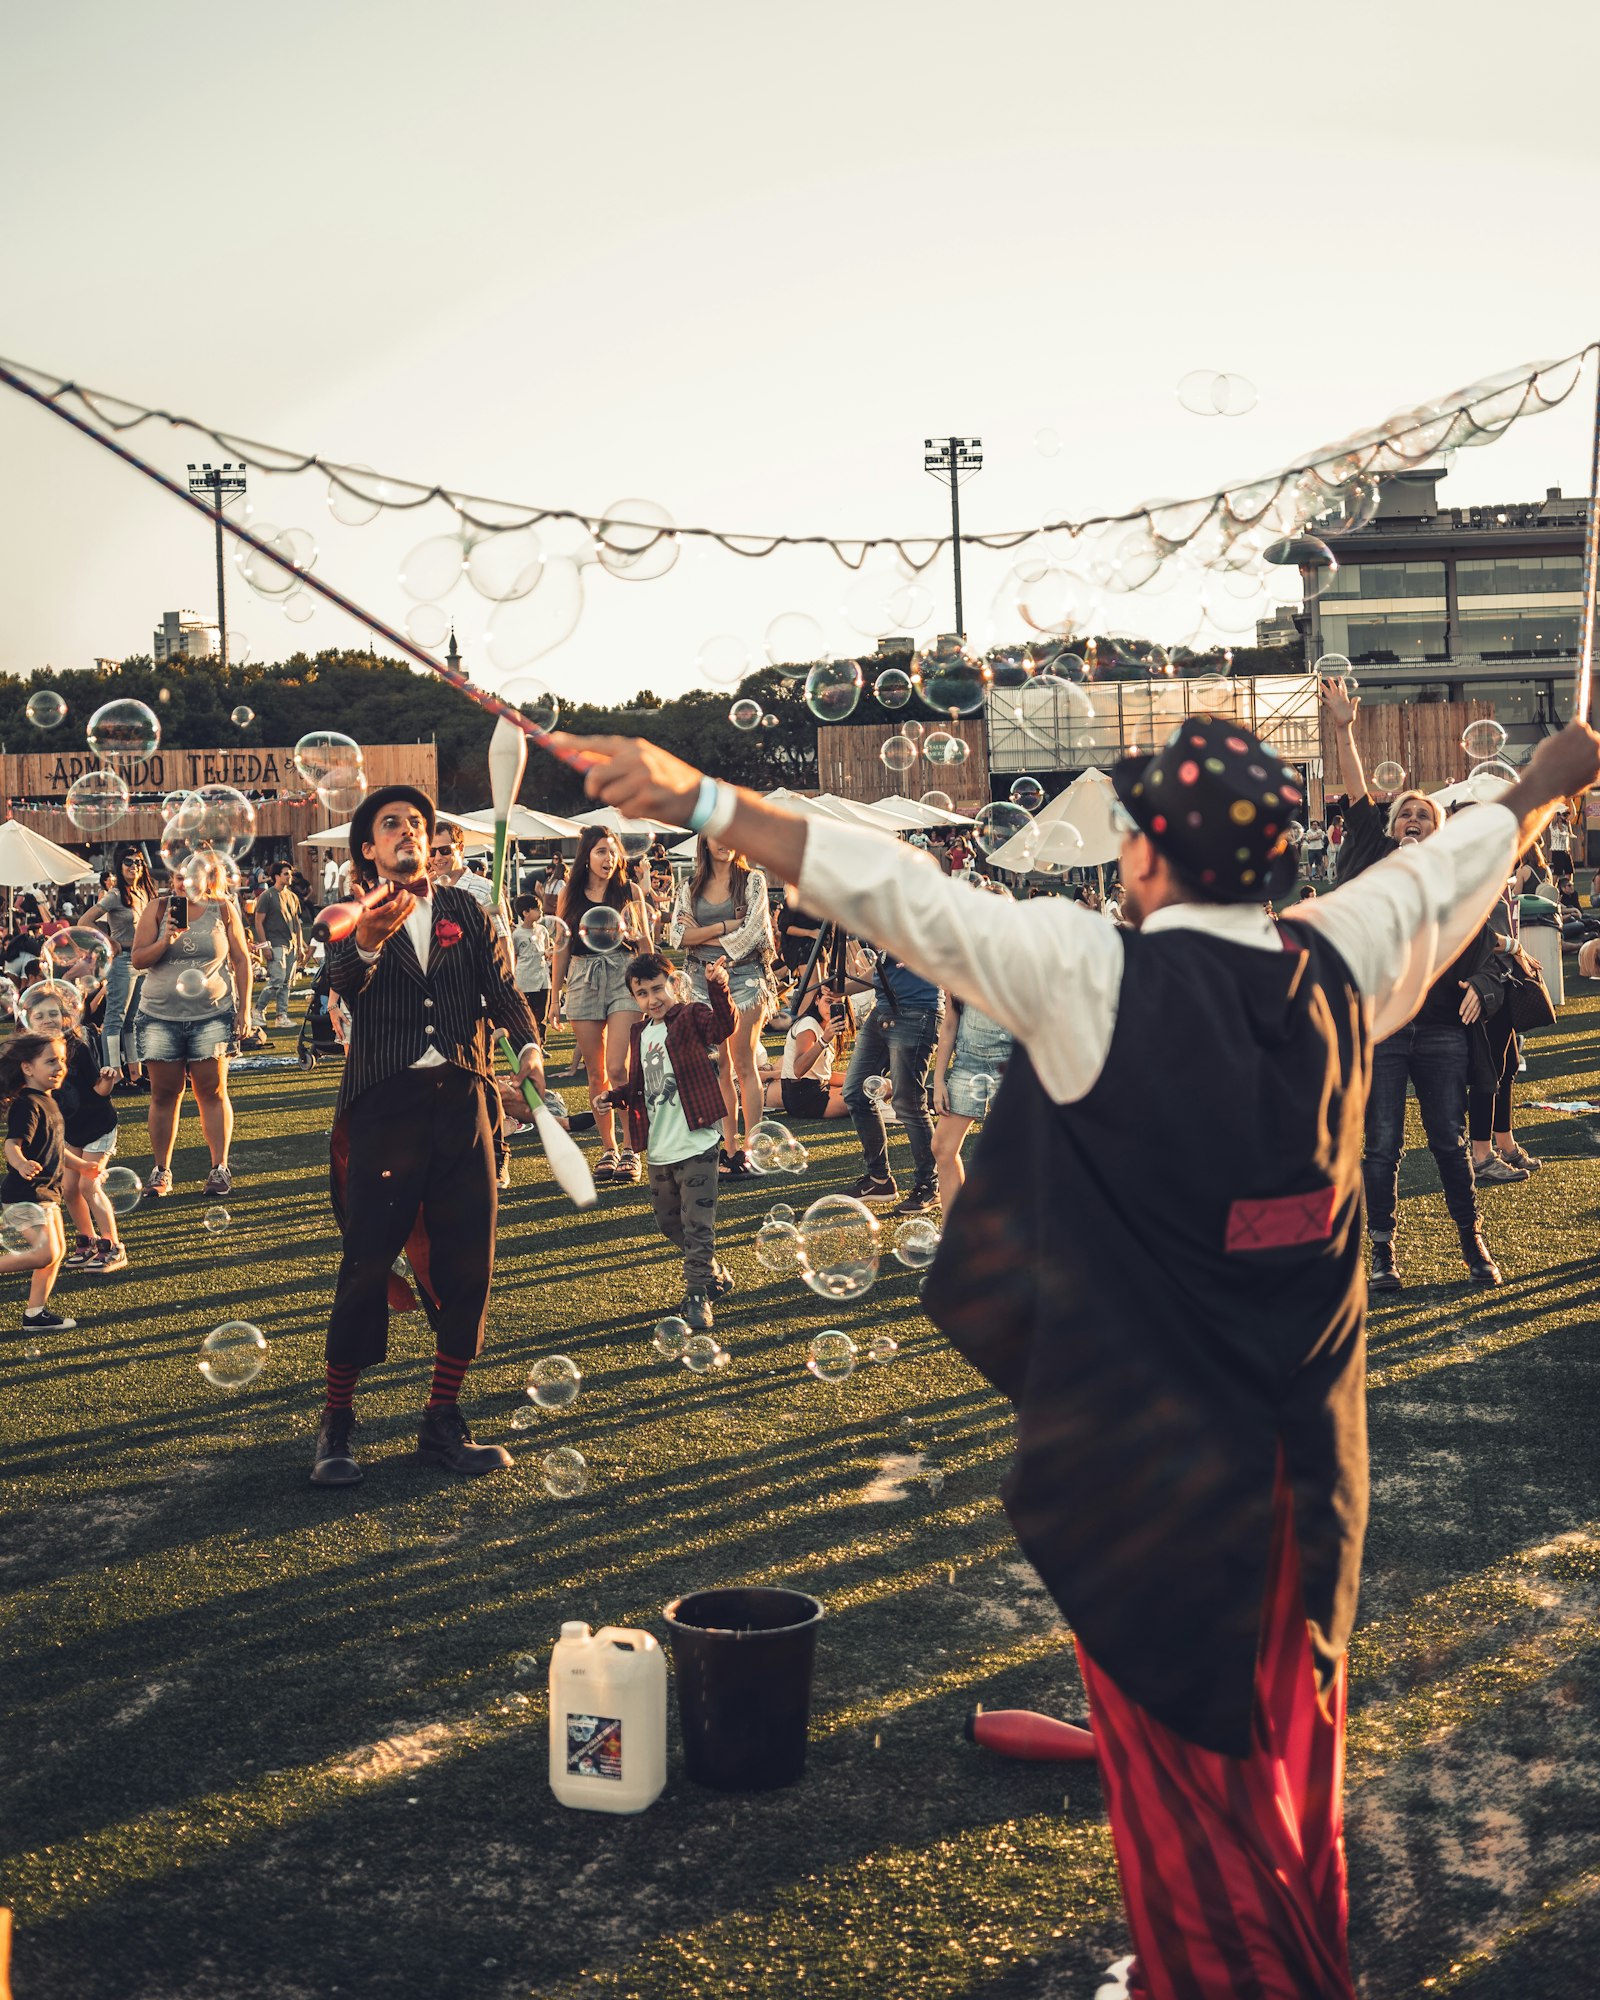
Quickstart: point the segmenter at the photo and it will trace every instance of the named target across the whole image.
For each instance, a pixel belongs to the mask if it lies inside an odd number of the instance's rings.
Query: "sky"
[[[963,491],[963,526],[1007,530],[1236,482],[1447,389],[1600,337],[1600,135],[1592,104],[1600,15],[1554,0],[1522,26],[1480,0],[1363,0],[1293,15],[1268,4],[1118,8],[884,0],[778,9],[685,0],[678,7],[288,0],[264,12],[185,0],[67,0],[12,24],[0,166],[10,193],[0,230],[0,354],[236,433],[486,495],[598,513],[627,497],[654,500],[677,522],[749,532],[934,535],[948,525],[948,499],[921,468],[925,435],[980,434],[986,466]],[[22,674],[145,649],[164,609],[214,607],[212,537],[203,521],[20,398],[0,392],[0,670]],[[669,576],[633,584],[587,569],[582,621],[534,670],[570,700],[691,687],[704,640],[733,632],[757,655],[772,617],[808,611],[837,650],[871,650],[840,613],[850,573],[816,550],[755,561],[686,549]],[[410,548],[451,525],[445,509],[343,529],[328,514],[324,481],[253,477],[253,518],[314,533],[320,574],[392,621],[410,608],[397,576]],[[1588,375],[1567,405],[1454,462],[1442,494],[1460,503],[1587,487],[1594,385]],[[230,618],[258,658],[367,641],[332,608],[294,625],[230,574]],[[1260,392],[1247,417],[1196,419],[1175,400],[1178,378],[1201,366],[1242,373]],[[1006,637],[984,624],[1006,560],[967,558],[968,631]],[[462,583],[448,600],[469,665],[483,665],[486,603]],[[162,425],[131,440],[170,470],[216,451]],[[932,632],[952,625],[947,564],[937,564]]]

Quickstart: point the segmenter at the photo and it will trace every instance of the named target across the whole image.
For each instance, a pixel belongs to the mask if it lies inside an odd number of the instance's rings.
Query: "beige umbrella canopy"
[[[0,823],[0,886],[15,888],[38,886],[44,884],[65,885],[93,875],[95,871],[90,863],[28,828],[19,821],[12,819]]]
[[[485,829],[469,819],[440,810],[436,815],[439,822],[459,826],[464,830],[466,847],[493,846],[493,828]],[[299,844],[316,847],[344,848],[348,846],[351,827],[351,822],[320,830],[304,837]]]

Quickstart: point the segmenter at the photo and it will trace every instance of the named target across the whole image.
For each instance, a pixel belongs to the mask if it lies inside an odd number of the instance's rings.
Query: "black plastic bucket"
[[[699,1591],[676,1599],[664,1609],[674,1665],[687,1774],[694,1782],[724,1791],[761,1791],[789,1785],[803,1776],[817,1628],[825,1609],[819,1600],[794,1590],[750,1587]]]

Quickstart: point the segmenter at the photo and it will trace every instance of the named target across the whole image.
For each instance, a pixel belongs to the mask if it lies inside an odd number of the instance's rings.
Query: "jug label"
[[[568,1713],[567,1722],[567,1774],[622,1781],[622,1723],[620,1719]]]

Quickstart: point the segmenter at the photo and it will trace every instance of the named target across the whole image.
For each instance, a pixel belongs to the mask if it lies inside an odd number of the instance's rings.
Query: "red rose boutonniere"
[[[459,944],[463,934],[460,924],[451,919],[442,917],[436,924],[432,935],[441,948],[449,948]]]

